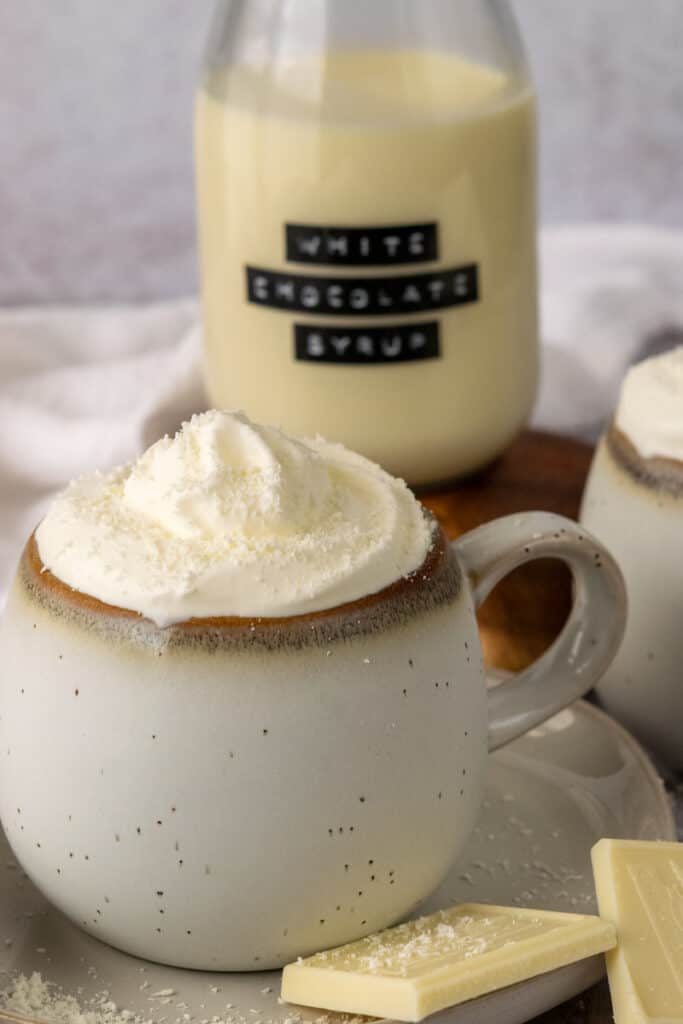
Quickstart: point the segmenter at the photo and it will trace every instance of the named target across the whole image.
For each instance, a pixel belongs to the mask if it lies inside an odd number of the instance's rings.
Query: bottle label
[[[468,265],[441,272],[381,277],[323,277],[277,272],[261,268],[247,267],[248,297],[249,302],[271,308],[344,317],[396,315],[442,309],[478,301],[478,277],[476,265]]]
[[[441,310],[480,301],[479,267],[474,263],[431,272],[366,275],[325,275],[294,273],[253,266],[246,266],[247,302],[280,311],[347,320],[402,317]],[[294,224],[285,224],[285,249],[288,262],[357,267],[396,266],[438,259],[438,226],[434,223],[381,227],[336,227]],[[371,364],[432,359],[440,357],[439,321],[416,322],[410,319],[405,322],[323,325],[301,322],[293,324],[295,360],[329,363]]]
[[[297,360],[323,363],[366,364],[392,363],[437,358],[440,354],[438,322],[432,321],[407,325],[374,327],[332,327],[319,325],[295,324],[295,354]]]
[[[376,266],[425,262],[438,260],[437,224],[432,223],[383,227],[354,228],[290,224],[285,225],[287,261],[320,265]]]

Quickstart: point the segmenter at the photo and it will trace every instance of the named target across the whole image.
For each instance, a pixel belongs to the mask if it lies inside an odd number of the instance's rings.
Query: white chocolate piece
[[[330,1010],[414,1022],[445,1008],[607,950],[615,945],[614,927],[592,916],[474,904],[455,906],[284,967],[281,995],[285,1001]]]
[[[616,1024],[647,1024],[652,1021],[667,1024],[683,1021],[683,843],[653,842],[603,839],[592,848],[592,861],[600,913],[617,927],[618,946],[606,956],[609,983]]]

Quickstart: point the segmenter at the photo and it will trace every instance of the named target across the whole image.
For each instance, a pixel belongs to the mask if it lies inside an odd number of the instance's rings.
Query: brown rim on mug
[[[613,557],[583,526],[561,516],[541,511],[513,514],[487,523],[449,543],[440,527],[434,524],[432,546],[420,569],[372,595],[327,610],[288,618],[204,618],[162,628],[138,613],[115,608],[76,592],[48,572],[41,561],[34,536],[30,539],[20,563],[18,580],[27,598],[55,619],[128,648],[160,655],[170,649],[200,653],[316,650],[324,654],[335,645],[372,637],[420,623],[421,618],[443,611],[447,616],[461,598],[462,610],[472,617],[497,583],[517,567],[539,558],[554,558],[566,562],[574,577],[574,603],[564,627],[550,648],[526,669],[489,691],[489,750],[493,750],[515,739],[585,694],[597,682],[612,661],[623,636],[626,619],[626,594],[623,578]]]
[[[156,650],[181,647],[213,651],[226,649],[279,650],[325,646],[397,627],[439,607],[449,605],[459,597],[463,584],[462,573],[455,554],[442,529],[429,513],[425,513],[433,524],[432,542],[422,566],[378,591],[350,602],[313,612],[284,617],[244,616],[198,617],[161,627],[138,612],[109,604],[71,587],[45,567],[41,559],[34,533],[29,539],[21,558],[18,575],[28,598],[52,614],[91,632]]]
[[[617,427],[613,420],[606,433],[606,445],[609,453],[619,468],[625,471],[636,484],[672,497],[683,498],[683,461],[661,456],[643,457],[627,435]]]

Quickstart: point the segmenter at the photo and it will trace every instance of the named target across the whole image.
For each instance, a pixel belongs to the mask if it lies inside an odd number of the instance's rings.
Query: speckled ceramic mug
[[[83,928],[114,946],[155,961],[194,968],[237,970],[268,969],[392,924],[415,908],[439,884],[470,834],[480,801],[486,753],[543,720],[587,691],[609,664],[619,643],[625,617],[620,573],[605,551],[571,522],[541,512],[496,521],[449,545],[441,532],[420,571],[371,596],[331,610],[286,619],[198,619],[162,630],[138,615],[75,593],[43,569],[33,539],[23,555],[0,633],[1,724],[0,812],[10,843],[28,874],[52,902]],[[489,712],[474,609],[500,578],[522,562],[541,557],[562,558],[575,572],[575,607],[559,640],[533,667],[491,692]]]
[[[660,458],[643,459],[625,435],[612,425],[598,445],[584,495],[581,516],[583,522],[609,545],[625,576],[629,602],[628,620],[623,645],[598,687],[599,698],[608,711],[624,722],[652,751],[658,753],[669,766],[680,772],[683,768],[683,584],[681,580],[680,552],[683,545],[683,462]]]

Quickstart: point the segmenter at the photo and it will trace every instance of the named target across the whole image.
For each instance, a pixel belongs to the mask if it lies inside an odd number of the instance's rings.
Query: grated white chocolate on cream
[[[419,568],[428,553],[433,533],[421,507],[406,485],[363,457],[320,438],[304,442],[292,439],[274,428],[256,425],[241,413],[211,411],[194,417],[172,438],[164,437],[132,464],[108,473],[79,478],[57,497],[35,535],[43,565],[70,587],[112,605],[136,611],[163,627],[195,616],[286,616],[322,610],[372,594]]]

